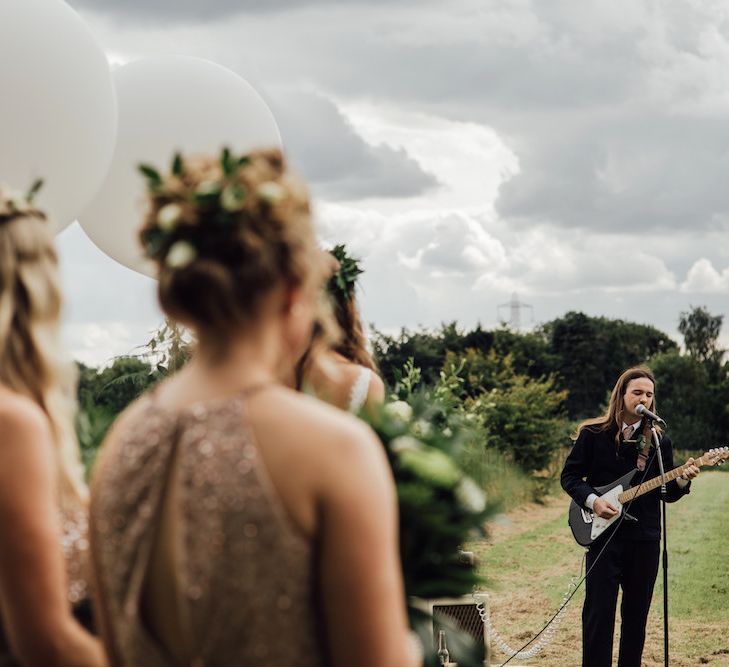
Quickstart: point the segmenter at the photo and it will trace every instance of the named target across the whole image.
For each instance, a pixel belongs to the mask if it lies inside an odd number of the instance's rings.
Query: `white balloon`
[[[84,231],[101,250],[120,263],[136,271],[154,277],[155,273],[152,263],[144,259],[136,236],[142,217],[145,182],[137,170],[138,163],[145,163],[167,171],[176,150],[184,155],[217,153],[225,146],[239,153],[262,147],[281,146],[281,137],[273,115],[259,94],[243,79],[232,71],[209,61],[185,56],[161,56],[134,61],[114,71],[119,114],[117,144],[107,178],[94,200],[79,220]]]
[[[45,181],[36,203],[49,213],[60,229],[70,224],[91,200],[102,183],[113,152],[116,128],[116,106],[111,75],[106,57],[82,19],[62,0],[0,0],[0,181],[19,191],[25,190],[39,177]]]

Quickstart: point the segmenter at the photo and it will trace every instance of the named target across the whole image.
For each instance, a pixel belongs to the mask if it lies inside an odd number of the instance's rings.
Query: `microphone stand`
[[[660,440],[653,419],[647,418],[648,423],[652,434],[652,438],[656,451],[661,479],[661,486],[660,488],[662,512],[662,527],[663,547],[662,558],[663,580],[663,602],[664,634],[664,666],[668,667],[669,663],[669,638],[668,615],[668,563],[667,540],[667,491],[665,473]]]

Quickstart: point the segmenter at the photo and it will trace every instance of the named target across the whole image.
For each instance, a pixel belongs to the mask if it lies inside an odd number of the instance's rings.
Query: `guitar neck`
[[[627,490],[618,495],[618,500],[622,505],[661,486],[662,482],[660,475]],[[688,465],[685,464],[665,473],[665,479],[667,483],[681,476]],[[706,464],[703,456],[694,461],[693,465],[700,467]]]

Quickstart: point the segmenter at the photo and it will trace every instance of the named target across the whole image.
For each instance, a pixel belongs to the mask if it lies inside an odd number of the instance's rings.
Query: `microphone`
[[[649,410],[642,404],[638,404],[636,407],[635,412],[639,415],[643,416],[661,425],[666,426],[666,422],[661,418],[657,415]]]

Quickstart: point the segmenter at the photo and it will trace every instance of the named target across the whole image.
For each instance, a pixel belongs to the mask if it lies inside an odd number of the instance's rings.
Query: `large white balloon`
[[[180,150],[183,154],[218,153],[224,145],[237,152],[245,152],[255,148],[281,145],[280,134],[272,113],[258,93],[242,78],[226,68],[205,60],[182,56],[161,56],[131,62],[113,72],[118,102],[119,122],[115,152],[106,180],[92,203],[79,220],[86,233],[101,250],[123,265],[151,276],[155,275],[151,263],[143,259],[137,238],[143,208],[144,180],[136,169],[140,162],[168,170],[174,153]]]
[[[116,127],[116,107],[110,69],[105,55],[80,17],[62,0],[0,0],[0,181],[17,190],[25,190],[38,178],[44,179],[44,185],[36,202],[54,218],[59,228],[65,227],[79,215],[101,185],[112,156]]]

